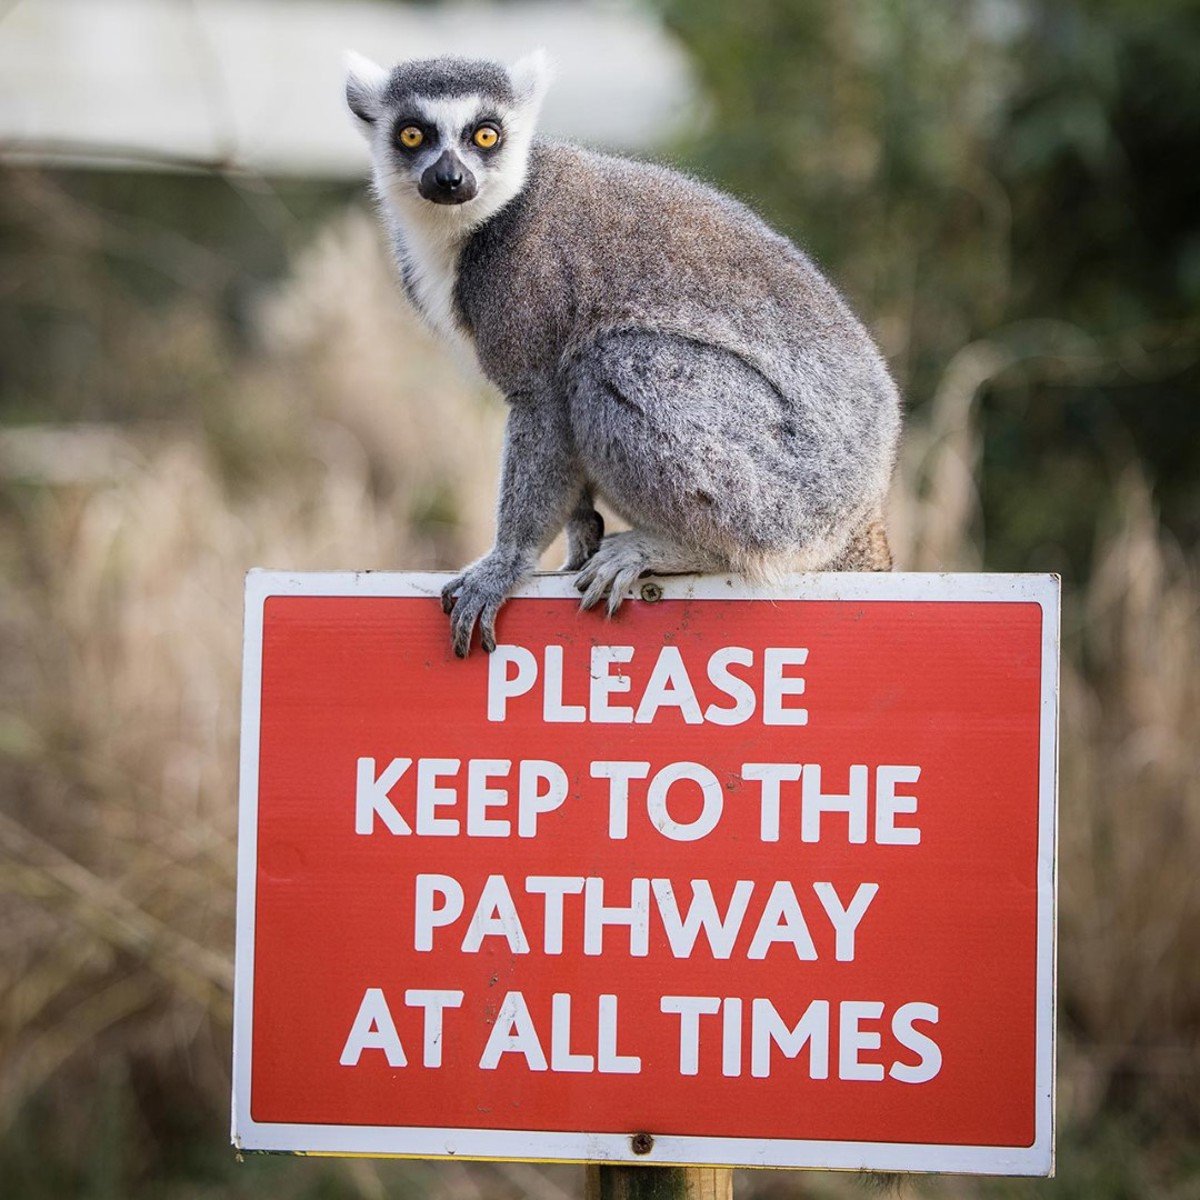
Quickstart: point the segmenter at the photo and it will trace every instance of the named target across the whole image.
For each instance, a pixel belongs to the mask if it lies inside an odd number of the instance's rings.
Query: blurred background
[[[502,406],[482,382],[464,377],[404,310],[364,190],[366,152],[341,105],[341,50],[348,45],[383,61],[449,49],[509,56],[543,43],[561,66],[545,119],[554,134],[675,162],[738,193],[815,255],[879,336],[910,410],[889,521],[901,569],[1061,571],[1065,580],[1061,858],[1059,1177],[1054,1181],[912,1180],[911,1196],[1197,1199],[1200,1189],[1200,2],[1178,0],[629,0],[622,3],[388,3],[365,0],[0,0],[0,1197],[432,1197],[436,1200],[568,1200],[582,1194],[581,1169],[257,1157],[237,1163],[227,1144],[241,583],[246,568],[456,567],[487,547]],[[830,1174],[742,1173],[740,1200],[862,1196],[862,1182]]]

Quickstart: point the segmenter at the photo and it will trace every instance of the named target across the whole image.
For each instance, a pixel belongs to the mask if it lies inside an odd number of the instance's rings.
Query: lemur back
[[[899,402],[885,366],[862,325],[805,256],[740,203],[676,173],[563,145],[536,144],[525,189],[504,211],[465,241],[456,290],[460,320],[472,338],[484,370],[509,394],[561,387],[569,381],[596,377],[588,357],[601,354],[607,366],[603,387],[628,410],[636,391],[643,404],[642,422],[685,416],[700,429],[720,429],[726,446],[747,460],[728,488],[745,490],[765,471],[758,490],[771,490],[771,477],[796,484],[796,517],[804,510],[814,518],[795,538],[743,546],[743,570],[759,555],[783,554],[792,566],[824,567],[851,536],[840,524],[874,514],[890,475],[899,422]],[[655,395],[652,381],[681,366],[689,345],[704,368],[690,379],[686,396]],[[619,486],[600,489],[631,520]],[[661,337],[658,352],[628,335],[634,332]],[[620,345],[628,352],[624,370],[613,352]],[[757,455],[748,455],[751,440],[760,441]]]

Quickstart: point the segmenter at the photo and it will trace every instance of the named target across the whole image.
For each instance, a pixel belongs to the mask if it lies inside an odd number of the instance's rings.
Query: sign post
[[[589,1200],[650,1194],[729,1200],[731,1165],[1036,1175],[1052,1172],[1058,585],[1053,576],[807,575],[770,589],[716,576],[649,581],[612,622],[580,610],[568,578],[538,575],[502,612],[496,653],[454,660],[439,603],[440,574],[251,574],[247,580],[233,1107],[234,1144],[254,1150],[705,1167],[705,1172],[589,1172]]]

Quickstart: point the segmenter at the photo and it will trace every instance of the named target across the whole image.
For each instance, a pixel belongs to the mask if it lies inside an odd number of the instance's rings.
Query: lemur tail
[[[827,569],[835,571],[892,571],[893,559],[882,515],[878,512],[861,525],[852,536],[841,553]]]

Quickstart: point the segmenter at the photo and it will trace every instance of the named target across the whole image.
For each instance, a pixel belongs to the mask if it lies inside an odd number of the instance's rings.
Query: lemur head
[[[524,184],[534,126],[551,73],[544,51],[533,52],[510,68],[494,62],[450,57],[404,62],[387,71],[357,54],[348,55],[346,101],[371,145],[375,185],[381,199],[393,209],[398,218],[438,224],[450,231],[474,228],[515,196]]]

